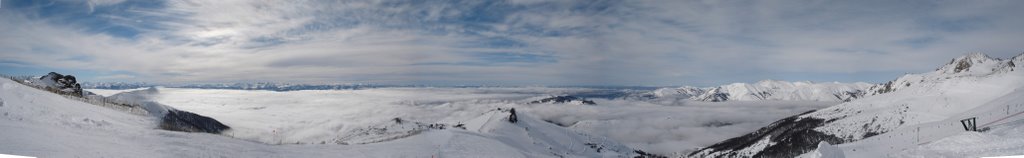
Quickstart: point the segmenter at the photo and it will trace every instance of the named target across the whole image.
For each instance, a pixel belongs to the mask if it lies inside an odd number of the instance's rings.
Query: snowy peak
[[[928,86],[940,83],[945,80],[969,77],[981,78],[1008,72],[1014,71],[1017,66],[1017,63],[1024,62],[1024,57],[1019,55],[1010,59],[1006,59],[992,58],[985,54],[981,53],[971,53],[966,55],[952,59],[950,62],[931,72],[916,74],[908,74],[886,83],[874,86],[869,89],[872,95],[893,92],[908,87],[917,85],[924,86]]]
[[[807,81],[797,81],[791,82],[775,80],[763,80],[756,83],[757,85],[765,87],[786,87],[801,86],[814,84],[813,82]]]
[[[701,95],[701,94],[706,92],[708,89],[689,86],[682,86],[684,87],[672,88],[662,88],[655,90],[652,92],[654,97],[671,97],[673,96],[684,97],[688,98],[694,96]]]
[[[1014,57],[1010,59],[1010,60],[1007,65],[1010,67],[1012,72],[1012,69],[1017,67],[1019,66],[1018,64],[1024,63],[1024,53],[1021,53]]]
[[[773,80],[764,80],[753,83],[735,83],[712,87],[702,88],[687,86],[675,88],[661,88],[640,95],[635,98],[657,101],[674,101],[687,100],[713,102],[736,101],[784,100],[789,101],[847,101],[864,96],[869,88],[875,85],[873,84],[860,82],[856,83],[846,83],[832,82],[818,83],[807,81],[796,81],[796,82]]]
[[[890,82],[872,87],[867,97],[783,119],[761,129],[743,136],[727,140],[692,153],[691,156],[702,156],[709,157],[720,156],[771,155],[765,157],[794,157],[811,151],[823,141],[832,144],[841,144],[843,154],[851,154],[855,157],[882,157],[889,152],[929,142],[948,135],[940,132],[958,132],[963,130],[957,121],[966,118],[976,118],[982,122],[979,128],[1013,116],[1016,111],[1010,107],[1024,103],[1020,98],[1024,84],[1024,73],[1014,70],[1023,57],[1019,55],[1011,59],[992,58],[980,53],[972,53],[952,60],[935,71],[916,74],[908,74]],[[774,147],[786,150],[772,149]],[[871,155],[877,153],[882,155]]]
[[[847,101],[858,98],[864,95],[864,91],[873,85],[866,83],[815,83],[806,81],[798,82],[792,82],[772,80],[764,80],[753,84],[743,83],[735,83],[712,88],[701,94],[693,98],[692,100],[717,102],[734,100],[741,101],[768,100],[796,100],[819,101]]]
[[[961,73],[971,71],[983,71],[985,67],[990,67],[992,64],[1000,62],[1000,60],[992,58],[985,54],[981,53],[970,53],[970,54],[952,59],[951,62],[938,69],[939,72],[947,74]]]
[[[694,97],[695,98],[690,98],[693,100],[704,101],[717,102],[728,101],[730,97],[728,90],[723,90],[723,88],[721,87],[716,87],[709,90],[704,93]]]

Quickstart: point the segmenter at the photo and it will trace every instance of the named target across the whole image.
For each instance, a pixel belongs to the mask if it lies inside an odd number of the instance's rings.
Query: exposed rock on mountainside
[[[218,134],[231,128],[215,119],[190,112],[176,109],[159,103],[148,101],[150,96],[159,93],[157,89],[152,87],[148,89],[122,93],[107,97],[107,100],[123,104],[140,106],[154,117],[160,118],[159,128],[172,131],[193,132],[201,132]]]
[[[174,131],[193,132],[201,132],[218,134],[225,130],[229,129],[231,128],[212,118],[200,115],[185,111],[170,109],[162,118],[159,127],[162,129]]]
[[[639,95],[631,96],[630,99],[651,100],[688,100],[714,102],[733,101],[750,101],[773,100],[800,101],[829,101],[844,102],[853,100],[865,96],[867,90],[874,84],[864,83],[840,83],[836,82],[828,83],[798,82],[793,82],[769,80],[765,80],[755,83],[736,83],[713,87],[704,88],[688,87],[690,86],[675,88],[663,88]]]
[[[938,68],[934,72],[919,74],[908,74],[883,84],[872,86],[867,90],[873,95],[887,93],[899,90],[903,88],[918,84],[925,82],[935,82],[960,77],[967,77],[971,76],[978,77],[1004,72],[1014,71],[1014,68],[1017,67],[1014,61],[1019,62],[1024,58],[1020,55],[1010,59],[994,59],[982,53],[970,53],[970,54],[952,59],[949,63]]]
[[[51,72],[46,75],[42,76],[37,79],[31,79],[27,82],[31,84],[38,87],[42,87],[45,89],[63,94],[68,94],[80,97],[84,95],[81,87],[74,76],[70,75],[63,75],[55,72]]]
[[[820,141],[835,144],[854,142],[889,132],[901,127],[922,123],[938,121],[958,115],[963,112],[1008,94],[1016,89],[1024,87],[1024,73],[1013,71],[1018,66],[1013,63],[1024,61],[1024,54],[1008,59],[994,59],[980,53],[973,53],[958,58],[932,72],[917,74],[909,74],[884,84],[871,87],[869,96],[827,108],[786,118],[748,134],[720,142],[693,152],[688,156],[697,157],[794,157],[814,150]]]
[[[531,104],[537,104],[546,103],[561,104],[566,103],[584,105],[592,105],[596,104],[594,101],[574,96],[553,96],[551,97],[545,98],[538,100],[530,102],[528,103]]]
[[[814,150],[817,143],[823,141],[835,144],[846,142],[843,139],[813,130],[811,129],[821,126],[826,123],[826,120],[811,118],[801,118],[797,115],[782,119],[771,124],[756,131],[736,138],[732,138],[690,154],[689,156],[700,157],[791,157],[802,154],[809,150]],[[809,111],[803,114],[814,112]]]

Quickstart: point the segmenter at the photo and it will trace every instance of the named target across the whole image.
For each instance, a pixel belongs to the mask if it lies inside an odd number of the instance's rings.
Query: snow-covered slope
[[[701,88],[689,86],[682,86],[684,87],[672,88],[660,88],[653,91],[651,93],[653,97],[672,97],[689,98],[700,95],[706,92],[710,88]]]
[[[273,145],[233,138],[228,135],[219,135],[204,133],[182,133],[155,129],[158,123],[156,118],[131,114],[69,99],[53,93],[42,91],[5,79],[0,79],[0,130],[0,153],[46,157],[336,157],[340,155],[355,157],[566,157],[623,157],[636,155],[632,150],[618,143],[574,132],[537,119],[526,113],[519,113],[517,123],[502,121],[510,113],[500,110],[480,115],[475,119],[466,120],[465,126],[477,127],[472,130],[455,128],[428,130],[399,139],[361,145],[311,144],[289,145]],[[284,125],[266,125],[271,126],[288,126]]]
[[[929,143],[914,147],[888,155],[892,157],[991,157],[1017,155],[1024,155],[1024,125],[1024,121],[1019,120],[1009,122],[991,126],[989,130],[984,132],[962,132]]]
[[[391,128],[419,128],[415,123],[455,125],[463,123],[495,109],[513,107],[520,111],[576,132],[599,136],[625,144],[633,148],[661,155],[671,155],[688,153],[698,147],[708,145],[761,127],[773,120],[805,111],[835,105],[835,102],[785,101],[732,102],[708,102],[692,101],[684,106],[666,105],[643,101],[616,99],[591,99],[598,104],[582,106],[554,102],[529,104],[553,96],[564,95],[580,96],[581,92],[590,92],[595,89],[526,87],[438,88],[380,88],[356,90],[316,90],[279,92],[275,91],[203,89],[160,88],[155,101],[218,119],[235,129],[225,133],[238,138],[275,144],[279,142],[309,144],[345,142],[354,144],[392,136],[400,137],[403,131],[392,131]],[[360,131],[379,131],[395,135],[362,136]],[[398,125],[393,123],[396,117],[411,124]],[[378,129],[387,128],[387,132]]]
[[[889,92],[867,98],[863,101],[853,102],[821,110],[807,116],[828,120],[836,120],[828,125],[816,129],[836,136],[858,140],[866,136],[885,132],[907,124],[915,124],[942,120],[984,104],[992,100],[1010,93],[1024,85],[1024,73],[1014,70],[1016,66],[1013,61],[1019,61],[1024,60],[1024,56],[1020,55],[1008,60],[994,59],[979,53],[973,53],[966,56],[956,58],[953,62],[942,67],[936,71],[920,74],[912,74],[906,75],[894,81],[894,85]],[[974,63],[964,67],[962,63]]]
[[[862,82],[854,83],[841,83],[835,82],[829,83],[797,82],[793,82],[770,80],[765,80],[755,83],[735,83],[714,87],[700,88],[687,86],[675,88],[661,88],[642,95],[638,98],[644,99],[663,100],[678,100],[683,99],[699,101],[717,102],[728,101],[754,101],[773,100],[796,101],[828,101],[839,102],[848,101],[862,97],[866,94],[867,90],[876,85]]]
[[[848,157],[885,157],[905,149],[912,148],[921,144],[927,144],[951,136],[966,132],[965,127],[961,124],[960,120],[967,118],[974,118],[977,128],[983,131],[988,130],[996,126],[1008,122],[1024,120],[1024,98],[1024,89],[1019,88],[1015,91],[992,100],[982,105],[961,112],[943,120],[904,126],[888,132],[854,142],[839,145]]]
[[[918,74],[908,74],[889,82],[871,87],[869,90],[871,94],[880,94],[895,91],[918,84],[925,83],[934,83],[955,78],[970,77],[983,77],[995,74],[1001,74],[1000,72],[1014,71],[1018,63],[1024,62],[1024,59],[1019,55],[1010,59],[994,59],[982,53],[970,53],[970,54],[952,59],[950,62],[938,68],[933,72]]]
[[[746,157],[751,156],[792,157],[813,150],[819,142],[824,141],[833,144],[847,143],[861,140],[913,125],[962,119],[965,111],[981,107],[994,100],[1008,95],[1024,86],[1024,73],[1018,70],[1022,67],[1016,64],[1024,61],[1024,54],[1008,59],[994,59],[978,52],[958,58],[932,72],[906,75],[886,84],[873,87],[870,90],[874,95],[778,121],[753,133],[721,142],[693,153],[690,156],[703,156],[728,155]],[[775,144],[767,147],[753,146],[758,140],[769,139]],[[752,153],[737,152],[755,147],[765,149]]]
[[[860,82],[856,83],[840,83],[836,82],[830,83],[792,82],[768,80],[764,80],[753,84],[741,83],[735,83],[712,88],[692,99],[703,101],[725,101],[734,100],[745,101],[768,100],[792,100],[815,101],[849,101],[860,97],[864,95],[864,91],[874,84]]]

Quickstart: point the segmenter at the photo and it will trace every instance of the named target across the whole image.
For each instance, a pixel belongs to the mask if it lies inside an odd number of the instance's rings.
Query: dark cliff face
[[[173,110],[168,110],[166,115],[164,115],[159,126],[162,129],[174,131],[191,132],[200,132],[217,134],[231,128],[212,118],[200,115],[185,111]]]
[[[840,138],[815,131],[813,129],[821,126],[830,121],[813,118],[800,118],[801,114],[782,119],[748,134],[734,138],[726,140],[690,153],[688,156],[693,157],[794,157],[807,152],[814,150],[819,142],[825,141],[831,144],[838,144],[847,142]],[[751,147],[766,138],[771,141],[768,146],[759,151],[756,151],[750,155],[743,155],[738,151]],[[814,111],[804,112],[806,114]]]

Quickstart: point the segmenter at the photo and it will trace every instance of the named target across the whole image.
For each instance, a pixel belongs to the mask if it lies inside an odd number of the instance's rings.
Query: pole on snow
[[[960,120],[963,126],[966,131],[977,131],[976,122],[976,117],[973,117],[969,118]]]

